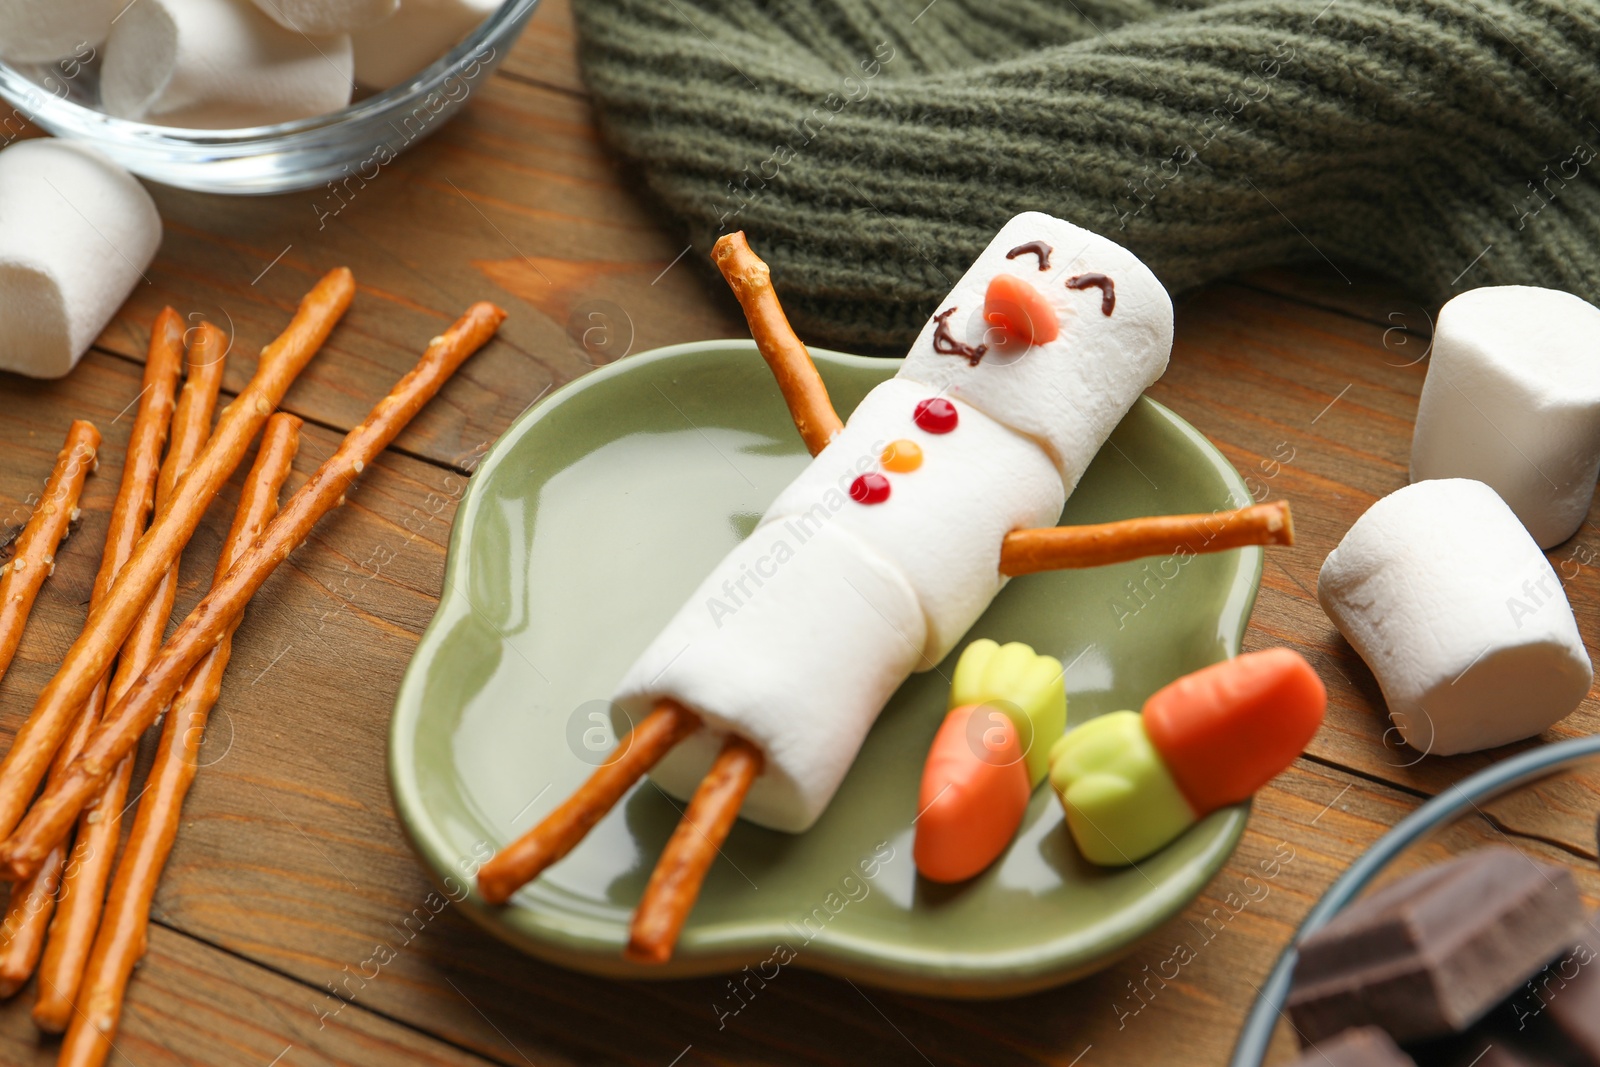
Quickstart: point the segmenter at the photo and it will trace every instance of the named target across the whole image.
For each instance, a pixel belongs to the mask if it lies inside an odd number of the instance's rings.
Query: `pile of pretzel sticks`
[[[0,996],[12,996],[38,971],[34,1021],[46,1033],[65,1033],[58,1063],[78,1067],[102,1064],[110,1053],[131,971],[145,951],[150,905],[178,828],[183,800],[196,774],[206,720],[219,695],[234,633],[252,596],[325,514],[344,503],[346,490],[472,353],[493,337],[506,313],[489,303],[476,303],[442,335],[432,338],[420,360],[279,509],[279,497],[298,448],[300,420],[275,408],[350,305],[356,285],[342,267],[327,274],[303,300],[286,330],[263,350],[250,383],[215,416],[229,339],[209,323],[189,331],[170,307],[155,320],[123,470],[83,631],[65,655],[0,764],[0,877],[13,883],[0,934]],[[8,668],[37,595],[76,513],[83,484],[95,467],[100,435],[90,423],[75,422],[0,580],[0,676]],[[261,438],[209,591],[163,645],[162,639],[173,607],[179,559],[214,497],[242,464],[256,436]],[[165,712],[155,755],[126,843],[119,846],[136,745]]]

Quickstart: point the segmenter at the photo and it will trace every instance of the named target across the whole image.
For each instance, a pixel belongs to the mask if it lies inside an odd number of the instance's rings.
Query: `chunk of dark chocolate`
[[[1543,1006],[1541,1014],[1564,1048],[1564,1060],[1585,1067],[1600,1067],[1600,960],[1592,946],[1595,942],[1591,939],[1580,944],[1550,967],[1538,986],[1538,1002]]]
[[[1396,1046],[1387,1033],[1377,1027],[1362,1027],[1349,1029],[1306,1050],[1299,1059],[1293,1061],[1288,1067],[1416,1067],[1414,1061]]]
[[[1600,1067],[1600,960],[1587,940],[1570,948],[1492,1009],[1464,1034],[1422,1044],[1412,1044],[1406,1049],[1422,1067]]]
[[[1584,911],[1574,878],[1568,868],[1539,862],[1509,847],[1483,848],[1407,876],[1354,903],[1302,943],[1287,1008],[1304,1042],[1315,1042],[1353,1026],[1377,1025],[1402,1044],[1463,1032],[1575,942],[1584,926]]]

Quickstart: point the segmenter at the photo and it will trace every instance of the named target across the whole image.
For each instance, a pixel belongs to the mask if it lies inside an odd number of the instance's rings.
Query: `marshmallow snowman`
[[[162,125],[201,129],[233,129],[273,124],[335,111],[349,104],[354,84],[352,46],[348,36],[313,37],[281,26],[243,0],[138,0],[119,17],[108,38],[100,94],[106,111],[114,116]]]
[[[1376,676],[1400,737],[1419,752],[1446,755],[1496,747],[1537,734],[1574,710],[1587,694],[1594,672],[1558,576],[1516,515],[1488,484],[1464,479],[1418,481],[1376,502],[1352,527],[1322,565],[1317,592],[1325,611]]]
[[[1438,320],[1412,442],[1411,481],[1465,477],[1486,483],[1502,496],[1541,548],[1550,548],[1573,535],[1587,515],[1600,469],[1600,310],[1573,294],[1531,286],[1499,286],[1474,289],[1445,303]]]
[[[162,223],[152,199],[136,179],[91,147],[55,139],[33,139],[17,143],[0,152],[0,369],[40,378],[58,378],[69,372],[126,299],[153,258],[162,238]]]
[[[1142,392],[1164,372],[1172,339],[1172,302],[1156,278],[1133,254],[1104,238],[1043,213],[1027,212],[1008,222],[938,308],[896,375],[866,396],[841,431],[776,499],[751,535],[724,558],[626,673],[615,694],[613,718],[620,735],[667,697],[700,714],[704,726],[655,765],[651,775],[667,793],[688,800],[730,732],[755,744],[766,758],[740,814],[761,825],[790,832],[806,831],[827,807],[882,707],[911,672],[930,669],[947,655],[1005,584],[998,567],[1002,540],[1010,530],[1051,525],[1097,451]],[[1014,320],[1022,313],[1031,344],[984,321],[997,302]]]

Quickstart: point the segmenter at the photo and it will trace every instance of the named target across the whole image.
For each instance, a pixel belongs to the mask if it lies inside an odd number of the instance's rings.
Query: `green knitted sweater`
[[[858,345],[904,345],[1005,219],[1027,208],[1054,213],[1128,245],[1175,291],[1248,268],[1295,260],[1355,264],[1397,276],[1436,301],[1480,284],[1535,283],[1600,299],[1600,162],[1600,5],[1588,0],[1060,0],[576,0],[582,63],[608,139],[634,165],[702,253],[724,232],[741,228],[770,265],[787,308],[806,338]]]

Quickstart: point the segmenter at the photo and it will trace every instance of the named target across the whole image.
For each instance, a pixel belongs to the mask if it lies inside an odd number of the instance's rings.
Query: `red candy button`
[[[953,403],[943,398],[931,398],[919,402],[914,409],[914,422],[920,429],[932,434],[944,434],[953,431],[957,426],[959,419],[957,410]]]
[[[875,471],[860,476],[853,481],[849,490],[850,497],[859,503],[866,505],[878,504],[887,500],[890,495],[890,483],[886,476]]]

